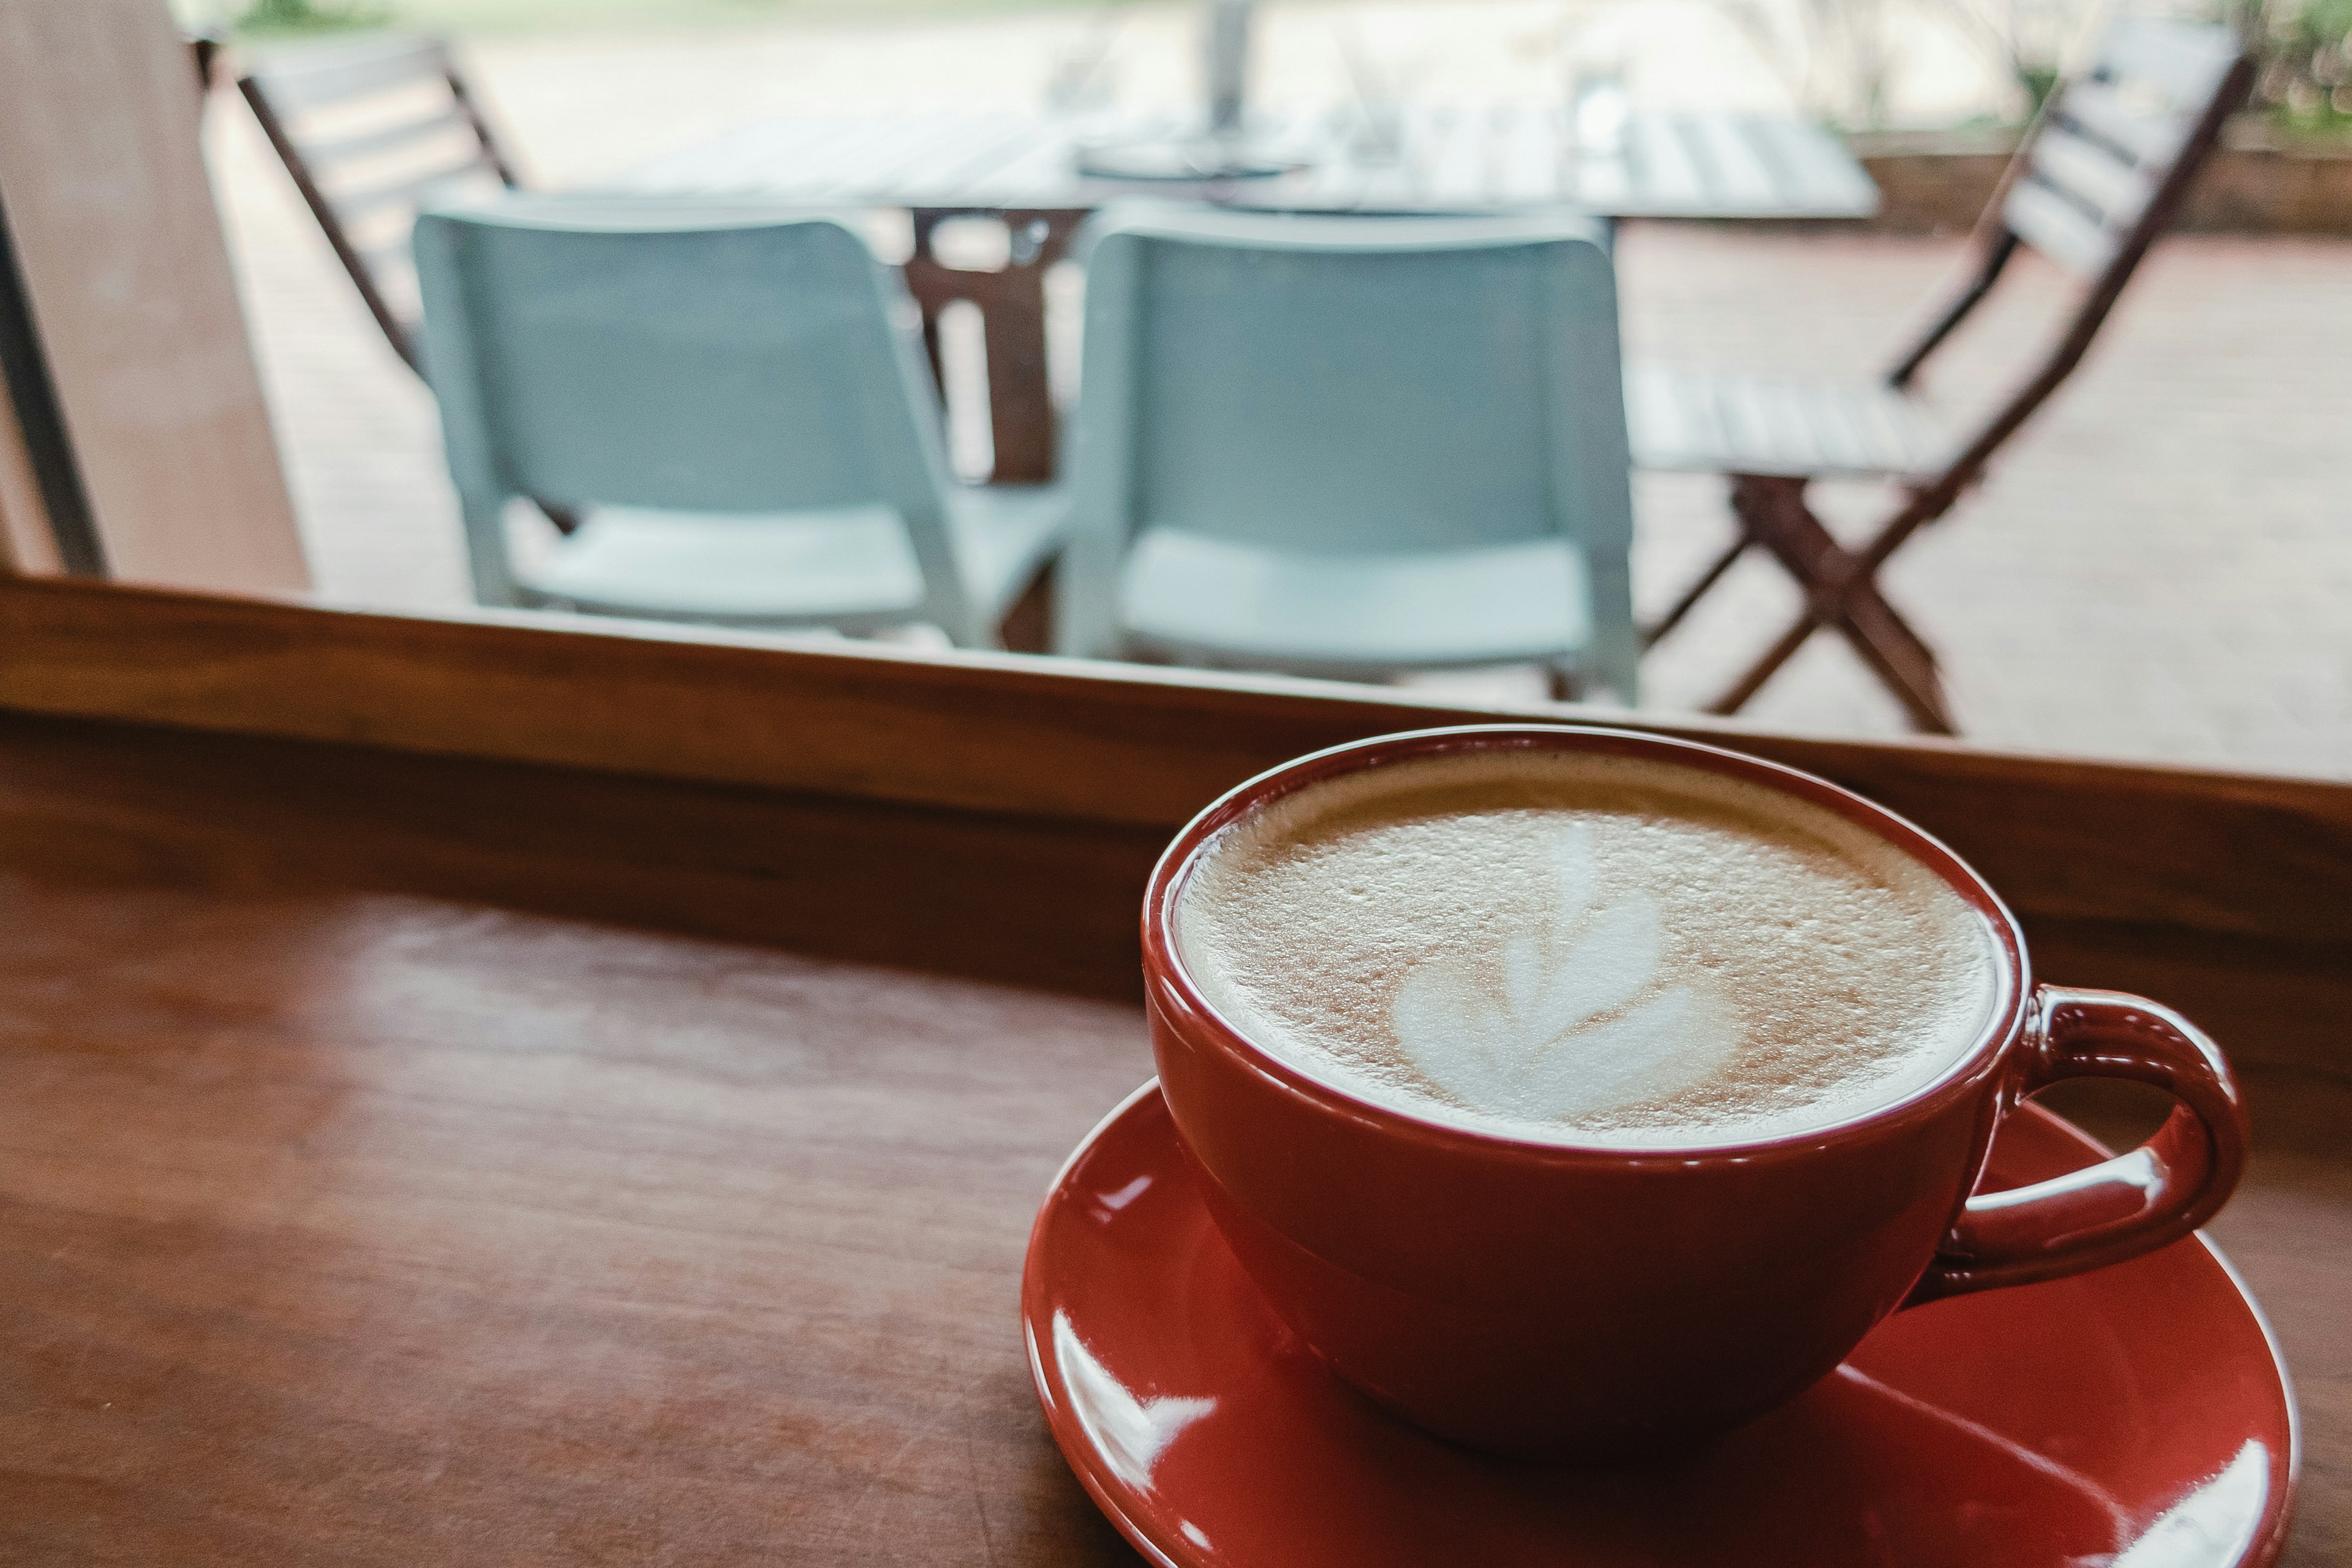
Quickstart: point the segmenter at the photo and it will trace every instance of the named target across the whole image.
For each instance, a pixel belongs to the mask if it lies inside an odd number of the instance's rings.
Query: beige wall
[[[0,385],[0,569],[21,574],[56,574],[61,564],[34,472],[5,385]]]
[[[110,574],[128,580],[233,592],[299,592],[310,583],[196,136],[198,106],[193,68],[161,0],[0,0],[0,197]],[[12,442],[0,439],[0,510],[14,553],[32,567],[9,479]]]

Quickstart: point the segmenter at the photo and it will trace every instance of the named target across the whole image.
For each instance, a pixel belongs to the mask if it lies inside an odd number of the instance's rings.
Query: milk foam
[[[1811,803],[1692,767],[1596,754],[1489,750],[1415,760],[1345,775],[1299,791],[1212,841],[1180,893],[1175,935],[1185,966],[1212,1005],[1249,1038],[1305,1071],[1367,1098],[1433,1118],[1517,1136],[1639,1147],[1722,1143],[1822,1127],[1898,1100],[1934,1079],[1979,1037],[1995,1002],[1999,977],[1990,924],[1932,871],[1869,830]]]

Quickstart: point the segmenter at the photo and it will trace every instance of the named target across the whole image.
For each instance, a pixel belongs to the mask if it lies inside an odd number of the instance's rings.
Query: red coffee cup
[[[2224,1204],[2242,1173],[2249,1131],[2231,1076],[2212,1041],[2170,1010],[2132,995],[2034,984],[2018,923],[1983,880],[1947,847],[1900,817],[1820,778],[1714,747],[1602,728],[1486,726],[1398,734],[1318,752],[1248,781],[1194,818],[1159,860],[1143,903],[1143,962],[1161,1089],[1216,1224],[1278,1314],[1348,1383],[1425,1430],[1489,1451],[1630,1455],[1687,1443],[1754,1418],[1829,1373],[1889,1313],[1949,1295],[2053,1279],[2130,1258],[2187,1235]],[[1185,881],[1212,836],[1289,793],[1337,775],[1439,753],[1492,747],[1613,753],[1717,773],[1825,806],[1903,848],[1988,918],[1998,951],[1997,999],[1984,1033],[1933,1082],[1889,1106],[1817,1130],[1745,1143],[1633,1150],[1517,1140],[1369,1102],[1264,1050],[1216,1014],[1185,970],[1172,930]],[[2163,1128],[2141,1148],[2074,1174],[2011,1192],[1971,1195],[2000,1121],[2037,1089],[2075,1076],[2124,1078],[2166,1089],[2178,1101]]]

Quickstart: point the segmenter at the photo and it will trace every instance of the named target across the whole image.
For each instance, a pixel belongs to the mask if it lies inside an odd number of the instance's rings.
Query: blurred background
[[[1885,589],[1937,651],[1958,730],[1986,744],[2352,777],[2352,0],[2279,0],[2244,11],[2156,10],[2234,27],[2260,59],[2252,100],[2231,118],[2196,195],[2138,269],[2085,361],[1942,519],[1886,563]],[[1351,105],[1371,124],[1407,105],[1574,107],[1598,79],[1645,110],[1792,118],[1832,132],[1878,187],[1874,215],[1777,221],[1626,219],[1613,236],[1626,356],[1803,377],[1873,376],[1948,297],[1975,254],[1969,237],[2022,128],[2125,10],[2072,0],[1387,0],[1262,5],[1253,16],[1246,83],[1252,111],[1276,119]],[[1087,124],[1191,111],[1204,93],[1202,6],[936,0],[184,0],[178,19],[249,61],[395,29],[443,36],[526,185],[592,190],[782,116],[1021,113]],[[430,610],[471,603],[463,536],[431,392],[392,353],[256,120],[230,91],[212,95],[205,142],[313,575],[336,603]],[[1643,708],[1706,706],[1805,603],[1790,574],[1752,550],[1641,667]],[[2064,326],[2084,280],[2027,255],[1939,359],[1927,392],[1962,419],[2013,388],[2020,349]],[[1633,596],[1638,618],[1658,617],[1734,537],[1719,474],[1643,470],[1634,478]],[[1756,693],[1744,716],[1785,729],[1874,735],[1906,731],[1905,708],[1837,637],[1819,635]],[[937,333],[951,460],[965,479],[986,479],[992,465],[978,328],[950,317]],[[1066,406],[1076,374],[1083,278],[1065,261],[1045,285],[1056,396]],[[1867,479],[1813,487],[1819,514],[1842,539],[1862,539],[1904,492]],[[1475,699],[1542,697],[1541,668],[1501,666],[1398,676]],[[522,521],[513,543],[524,555],[556,540],[544,520]]]

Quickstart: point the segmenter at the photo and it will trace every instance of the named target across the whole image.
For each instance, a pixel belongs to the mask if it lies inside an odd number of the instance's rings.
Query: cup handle
[[[1971,1195],[1905,1306],[1990,1289],[2043,1281],[2116,1263],[2158,1248],[2193,1231],[2223,1206],[2242,1173],[2251,1132],[2232,1076],[2216,1046],[2201,1031],[2168,1008],[2128,994],[2042,985],[2036,988],[2027,1031],[2014,1055],[1998,1113],[2004,1118],[2031,1093],[2064,1079],[2091,1077],[2125,1079],[2165,1089],[2178,1102],[2161,1129],[2138,1149],[2074,1173],[2011,1191]]]

